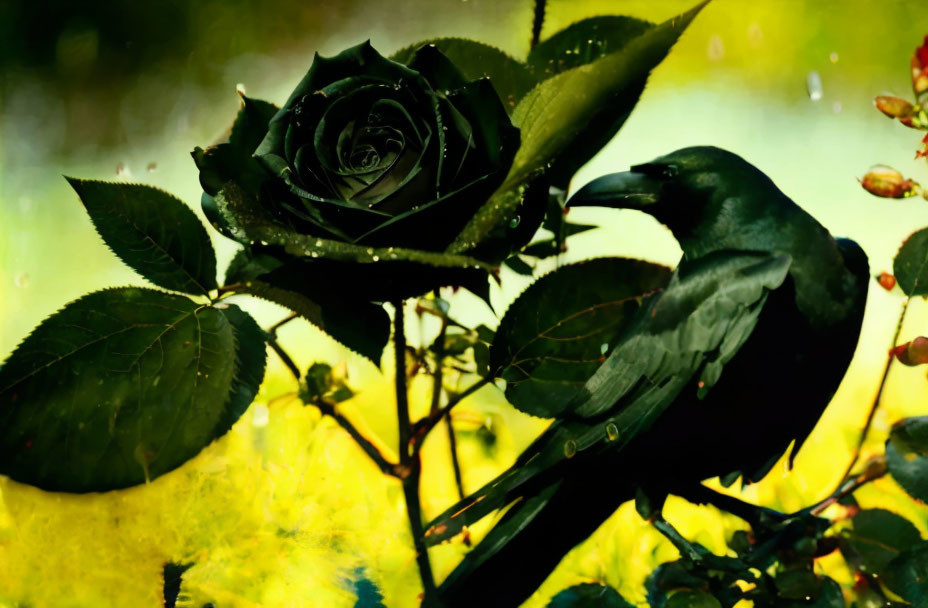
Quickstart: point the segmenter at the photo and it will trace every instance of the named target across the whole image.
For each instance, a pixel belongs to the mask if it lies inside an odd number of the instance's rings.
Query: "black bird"
[[[601,367],[586,385],[586,395],[568,408],[570,415],[554,422],[505,473],[431,522],[426,533],[429,545],[444,541],[495,509],[511,506],[498,523],[439,587],[440,602],[449,607],[516,606],[529,597],[569,550],[589,536],[619,505],[641,491],[662,503],[668,492],[686,496],[708,478],[739,473],[748,481],[761,478],[794,440],[797,449],[811,431],[839,385],[856,349],[870,277],[866,255],[854,241],[833,238],[823,226],[781,192],[765,174],[733,153],[711,147],[690,147],[593,181],[570,198],[569,206],[599,206],[636,209],[649,213],[673,232],[684,254],[666,289],[646,299]]]

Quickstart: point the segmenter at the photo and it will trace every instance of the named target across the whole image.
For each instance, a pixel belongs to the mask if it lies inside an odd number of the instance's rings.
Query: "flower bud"
[[[888,291],[890,291],[895,287],[896,283],[896,278],[891,274],[887,272],[883,271],[875,278],[881,287]]]
[[[926,36],[921,46],[917,47],[913,54],[911,62],[913,89],[917,98],[928,91],[928,36]]]
[[[912,180],[904,178],[902,174],[892,168],[884,166],[873,166],[860,181],[864,189],[877,196],[887,198],[905,198],[919,193],[921,187]]]
[[[915,107],[909,102],[901,98],[890,96],[877,96],[874,100],[875,107],[885,115],[891,118],[901,119],[910,117],[915,112]]]
[[[922,364],[928,363],[928,337],[918,337],[913,340],[895,347],[891,352],[899,362],[907,366],[916,366]]]

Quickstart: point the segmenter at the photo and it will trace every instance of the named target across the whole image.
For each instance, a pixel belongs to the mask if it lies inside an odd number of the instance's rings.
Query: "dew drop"
[[[24,288],[28,287],[29,283],[29,275],[26,273],[21,273],[16,275],[14,279],[14,283],[15,287],[20,288]]]
[[[372,255],[374,253],[374,249],[372,248],[368,248],[367,250],[367,254],[370,255]]]
[[[564,454],[568,459],[574,457],[577,452],[577,444],[575,440],[570,439],[565,442],[564,447]]]
[[[710,39],[707,51],[707,56],[710,61],[719,61],[724,58],[725,52],[724,44],[722,38],[718,35],[713,35]]]
[[[607,440],[611,442],[617,440],[619,436],[619,432],[617,426],[611,422],[606,425],[605,429]]]
[[[260,428],[267,426],[269,419],[269,410],[267,406],[263,404],[257,403],[252,406],[252,426]]]
[[[374,255],[372,258],[372,259],[374,262],[378,262],[380,259],[381,258],[377,255]]]
[[[319,253],[314,251],[311,253],[311,257],[313,258],[317,258],[319,257]]]
[[[520,216],[516,215],[511,219],[509,223],[509,227],[513,229],[519,226],[520,222]]]
[[[607,343],[602,343],[600,349],[601,355],[604,355],[608,352],[609,348],[609,344]]]
[[[321,239],[317,239],[315,243],[316,248],[317,247],[321,247],[323,243]]]
[[[831,63],[837,63],[839,60],[839,54],[836,52],[831,52],[829,56],[829,59]]]
[[[807,76],[806,82],[807,92],[810,99],[814,101],[820,100],[823,96],[823,86],[821,78],[818,72],[813,70]]]

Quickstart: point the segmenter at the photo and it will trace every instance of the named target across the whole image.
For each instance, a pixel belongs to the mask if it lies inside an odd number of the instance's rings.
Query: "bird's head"
[[[736,154],[709,145],[681,149],[643,164],[632,166],[630,171],[607,175],[590,182],[569,199],[568,206],[600,206],[641,210],[650,214],[670,228],[687,255],[701,255],[711,250],[723,248],[742,249],[766,248],[758,237],[775,230],[778,220],[801,211],[773,183],[765,174]]]

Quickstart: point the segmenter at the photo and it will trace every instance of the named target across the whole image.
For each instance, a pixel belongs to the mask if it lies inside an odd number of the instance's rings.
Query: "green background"
[[[532,8],[529,0],[335,1],[95,3],[60,1],[0,5],[0,356],[10,352],[34,325],[66,303],[95,288],[143,283],[104,246],[62,175],[147,183],[169,190],[199,211],[199,186],[189,150],[222,139],[238,107],[237,85],[253,96],[281,103],[308,67],[314,52],[333,54],[368,37],[384,54],[422,38],[465,35],[495,45],[520,58],[527,54]],[[181,606],[352,606],[355,580],[364,573],[380,586],[388,606],[414,606],[418,585],[399,486],[378,471],[336,426],[294,400],[295,384],[272,356],[263,393],[231,433],[182,468],[146,486],[106,495],[56,496],[0,479],[0,606],[160,606],[160,565],[169,560],[197,563],[186,575]],[[874,94],[910,95],[909,58],[928,30],[928,10],[918,1],[713,0],[653,75],[637,108],[619,135],[575,177],[572,189],[600,175],[687,145],[708,144],[729,148],[753,162],[835,234],[852,237],[868,251],[872,271],[890,270],[892,257],[905,235],[928,224],[928,202],[920,198],[898,201],[872,198],[856,181],[875,163],[889,164],[916,180],[928,182],[925,163],[912,160],[921,134],[889,121],[872,107]],[[776,509],[795,510],[827,495],[838,481],[879,380],[902,295],[873,285],[860,347],[850,373],[791,472],[780,466],[743,496]],[[608,581],[632,600],[643,601],[642,578],[654,565],[675,553],[625,506],[583,546],[571,554],[529,605],[538,606],[564,585],[593,580]],[[490,388],[463,404],[456,417],[467,489],[474,489],[508,464],[544,423],[513,413]],[[361,393],[344,408],[388,449],[396,443],[388,359],[384,374],[310,327],[293,324],[280,333],[300,365],[346,362],[350,384]],[[576,210],[571,220],[605,225],[575,238],[560,263],[602,255],[631,255],[674,265],[680,252],[668,231],[635,212]],[[581,18],[598,14],[629,14],[659,22],[689,8],[692,2],[641,0],[550,0],[543,37]],[[878,446],[893,421],[905,414],[924,414],[928,385],[922,368],[894,369],[869,445]],[[672,499],[667,515],[686,534],[718,551],[739,521]],[[425,451],[424,510],[434,516],[452,502],[454,491],[443,433],[436,433]],[[859,493],[863,506],[889,506],[913,518],[924,534],[928,511],[903,500],[892,481],[886,478]],[[496,323],[490,309],[462,293],[452,298],[452,314],[467,322]],[[492,293],[496,311],[502,311],[528,281],[504,270],[503,288]],[[921,300],[913,303],[901,339],[928,333],[928,311]],[[448,573],[466,547],[456,542],[432,551],[437,576]],[[264,325],[282,317],[280,308],[242,301]],[[222,268],[234,252],[232,243],[213,233]],[[426,407],[428,381],[413,382],[413,407]],[[814,70],[822,80],[821,99],[811,99],[806,82]],[[851,583],[830,557],[818,562],[842,583]],[[428,336],[433,327],[412,322],[411,337]]]

